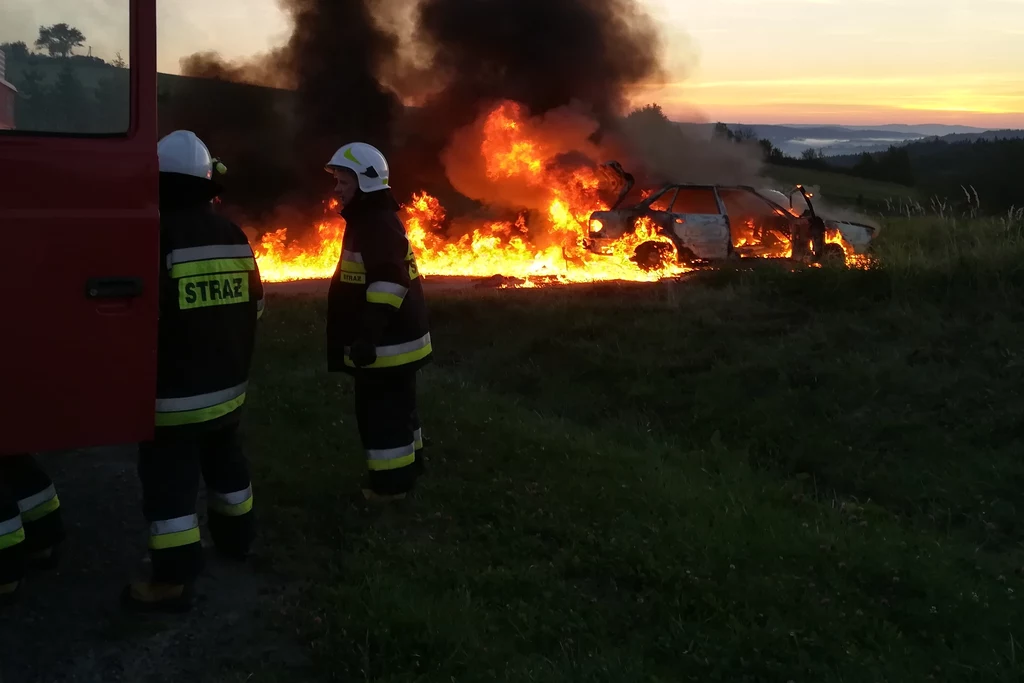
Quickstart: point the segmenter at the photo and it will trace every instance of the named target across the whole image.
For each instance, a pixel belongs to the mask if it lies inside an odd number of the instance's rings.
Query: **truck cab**
[[[107,4],[110,13],[96,29],[124,43],[116,63],[49,55],[23,56],[20,63],[7,54],[0,79],[0,237],[4,262],[0,270],[0,288],[4,293],[0,341],[0,454],[72,449],[145,440],[153,435],[158,304],[159,232],[156,89],[156,0],[124,0]],[[38,0],[37,6],[58,2]]]

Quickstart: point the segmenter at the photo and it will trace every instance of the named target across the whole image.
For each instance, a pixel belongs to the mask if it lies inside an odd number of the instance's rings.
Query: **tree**
[[[777,163],[783,161],[785,157],[784,153],[769,139],[761,139],[759,143],[762,149],[764,160],[770,163]]]
[[[65,23],[60,23],[50,26],[40,26],[39,35],[35,42],[35,46],[39,48],[45,48],[50,56],[66,58],[70,56],[75,47],[81,47],[85,41],[85,35],[76,28],[72,27]]]
[[[22,61],[28,58],[30,53],[27,44],[21,40],[17,42],[7,43],[0,44],[0,51],[3,51],[7,59],[11,61]]]
[[[734,141],[736,140],[736,136],[725,123],[719,122],[715,125],[713,132],[713,138]]]
[[[115,59],[111,63],[112,66],[123,69],[127,67],[126,61],[124,60],[120,51],[115,52]]]
[[[757,135],[754,129],[747,127],[740,127],[734,134],[735,140],[738,142],[751,142],[757,140]]]
[[[88,92],[77,78],[70,64],[67,64],[58,75],[53,90],[54,107],[52,113],[54,117],[52,130],[67,133],[88,133],[92,132],[94,109]]]

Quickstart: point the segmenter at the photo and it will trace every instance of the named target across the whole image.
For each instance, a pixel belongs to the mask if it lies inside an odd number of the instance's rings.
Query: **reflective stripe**
[[[342,273],[348,273],[365,274],[366,270],[361,252],[342,251],[341,264],[340,269]],[[352,277],[346,278],[342,277],[344,281],[360,284],[365,283],[365,278],[361,279]]]
[[[47,488],[40,492],[31,496],[22,499],[18,501],[18,505],[22,519],[26,522],[32,522],[40,519],[51,513],[59,508],[59,500],[54,485],[50,484]]]
[[[241,384],[224,390],[189,397],[156,399],[156,426],[172,426],[205,422],[212,420],[232,412],[244,403],[248,381]]]
[[[25,541],[25,532],[23,528],[19,528],[18,530],[6,535],[0,536],[0,550],[1,550],[15,546]]]
[[[246,393],[248,381],[230,388],[204,394],[189,397],[156,399],[156,408],[157,412],[178,412],[211,407]]]
[[[414,430],[414,445],[416,450],[422,449],[424,445],[423,441],[422,428]]]
[[[400,308],[409,289],[393,282],[382,281],[378,281],[370,284],[367,290],[366,299],[368,303],[377,303],[390,305],[396,308]]]
[[[170,276],[176,279],[190,276],[241,272],[246,271],[251,271],[255,269],[255,261],[253,257],[248,258],[218,259],[191,262],[174,265],[170,271]]]
[[[396,469],[410,465],[415,461],[415,444],[409,444],[409,445],[397,448],[385,449],[367,449],[368,469],[376,471],[389,470]]]
[[[253,503],[252,488],[250,484],[246,489],[230,493],[221,493],[213,491],[208,491],[209,499],[209,507],[214,511],[225,516],[241,516],[251,511]]]
[[[261,318],[264,312],[265,306],[265,298],[260,298],[257,302],[257,319]]]
[[[168,254],[166,262],[167,268],[170,269],[177,264],[215,259],[253,258],[254,254],[248,243],[243,245],[215,245],[178,249],[172,251]]]
[[[200,535],[198,518],[196,514],[176,518],[151,522],[150,531],[149,548],[157,550],[183,546],[200,542]]]
[[[423,359],[432,352],[430,334],[429,333],[416,340],[401,344],[377,347],[377,359],[373,364],[364,367],[372,368],[395,367],[411,363]],[[350,367],[356,367],[348,356],[350,349],[346,347],[345,364]]]
[[[0,521],[0,550],[8,548],[17,545],[25,540],[25,533],[23,527],[21,516],[16,516],[8,520]]]

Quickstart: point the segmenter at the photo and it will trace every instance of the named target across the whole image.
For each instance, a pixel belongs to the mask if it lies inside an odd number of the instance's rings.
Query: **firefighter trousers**
[[[64,528],[61,520],[59,499],[52,481],[33,456],[26,454],[11,456],[0,456],[0,585],[18,582],[23,577],[26,561],[30,555],[52,548],[64,539]]]
[[[365,370],[355,375],[355,410],[360,437],[367,460],[369,486],[376,494],[391,495],[406,493],[412,490],[418,477],[423,472],[423,438],[417,408],[416,372]]]
[[[252,492],[248,463],[243,451],[238,422],[205,432],[180,434],[170,430],[164,433],[160,430],[153,441],[140,444],[138,469],[143,495],[143,513],[149,525],[149,549],[152,565],[152,582],[186,585],[194,581],[202,570],[204,561],[196,506],[201,475],[206,485],[207,497],[208,527],[214,543],[223,554],[238,559],[245,558],[255,534]]]

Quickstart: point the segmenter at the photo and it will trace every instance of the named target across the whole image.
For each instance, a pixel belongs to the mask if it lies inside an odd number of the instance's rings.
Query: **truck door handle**
[[[143,282],[141,278],[129,277],[108,277],[106,278],[90,278],[86,284],[86,298],[91,299],[121,299],[141,296],[143,292]]]

